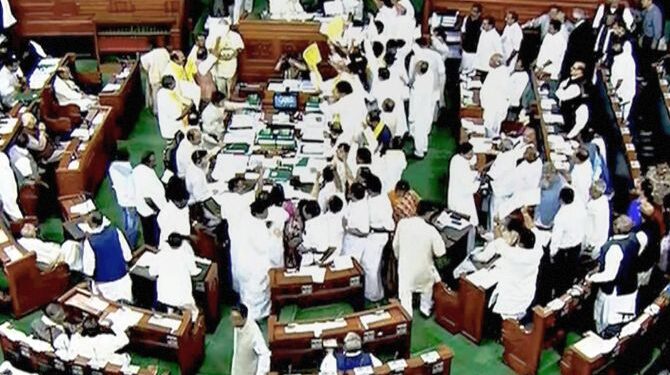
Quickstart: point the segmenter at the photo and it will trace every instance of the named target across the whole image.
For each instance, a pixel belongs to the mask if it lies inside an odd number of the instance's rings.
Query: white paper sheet
[[[358,318],[365,329],[368,330],[370,325],[391,319],[390,312],[385,311],[381,313],[376,313],[363,315]]]
[[[96,207],[92,200],[88,199],[82,203],[76,204],[70,207],[70,213],[79,215],[83,215],[87,214],[96,209]]]

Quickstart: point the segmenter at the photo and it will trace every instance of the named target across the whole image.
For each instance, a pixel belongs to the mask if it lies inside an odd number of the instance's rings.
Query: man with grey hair
[[[503,55],[499,53],[494,53],[489,60],[489,68],[488,75],[482,86],[480,93],[481,106],[483,110],[483,116],[485,131],[487,137],[495,137],[499,135],[502,121],[506,118],[509,106],[509,95],[501,95],[501,88],[507,88],[510,83],[510,76],[509,71],[504,63]]]
[[[607,187],[605,181],[599,180],[593,183],[590,190],[590,198],[586,206],[587,210],[587,226],[584,240],[583,249],[584,255],[588,255],[593,259],[598,259],[601,248],[607,241],[609,233],[610,213],[610,208],[608,199],[605,193]]]
[[[535,211],[535,223],[538,228],[545,230],[551,229],[554,223],[554,219],[561,205],[559,196],[560,192],[567,182],[563,175],[558,173],[552,162],[547,162],[543,165],[542,176],[540,182],[540,202]]]
[[[383,363],[372,354],[362,350],[362,339],[356,332],[348,332],[344,339],[343,352],[336,355],[337,369],[337,373],[345,373],[353,370],[356,368],[368,366],[374,367],[383,365],[381,364]]]
[[[643,246],[636,235],[632,234],[633,222],[628,216],[622,215],[615,219],[613,225],[614,235],[603,245],[599,260],[599,271],[586,277],[587,282],[599,285],[599,289],[594,306],[594,317],[597,334],[603,334],[609,326],[625,323],[632,320],[635,316],[638,287],[637,262],[640,250]]]

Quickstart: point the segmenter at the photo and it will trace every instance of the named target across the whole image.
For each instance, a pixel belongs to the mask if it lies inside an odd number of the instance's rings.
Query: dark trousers
[[[157,213],[146,217],[140,216],[144,240],[144,244],[156,247],[158,246],[159,238],[159,230],[157,222]]]
[[[563,294],[572,287],[575,281],[575,278],[578,273],[579,261],[579,257],[581,249],[581,244],[570,248],[562,248],[554,255],[553,260],[554,271],[553,272],[553,290],[554,292],[553,297],[557,297]]]

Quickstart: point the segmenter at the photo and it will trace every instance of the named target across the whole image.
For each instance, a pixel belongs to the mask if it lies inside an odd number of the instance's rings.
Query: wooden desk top
[[[98,150],[92,150],[91,145],[104,141],[105,133],[104,129],[109,122],[111,112],[113,108],[106,106],[99,106],[97,113],[91,112],[87,115],[87,119],[93,120],[98,116],[103,116],[101,121],[95,128],[94,133],[86,143],[77,138],[72,139],[66,148],[58,164],[56,172],[59,173],[84,172],[86,166],[84,162],[89,158],[91,153],[94,153]],[[79,160],[79,165],[75,168],[70,168],[70,164],[75,160]]]
[[[326,267],[325,279],[323,283],[317,283],[313,282],[312,278],[308,276],[294,276],[286,275],[286,268],[274,268],[269,270],[270,288],[292,287],[292,286],[309,284],[320,285],[324,284],[327,285],[335,282],[344,280],[348,282],[352,277],[361,276],[364,274],[362,267],[355,259],[352,258],[353,268],[343,270],[333,271],[330,267]]]
[[[101,104],[105,104],[104,101],[112,97],[118,96],[127,91],[132,83],[132,79],[135,74],[139,71],[139,63],[135,60],[131,60],[129,65],[122,65],[121,69],[127,68],[127,76],[123,78],[117,78],[121,71],[114,75],[110,81],[106,84],[120,84],[119,88],[113,91],[106,92],[102,90],[99,94],[99,97]]]
[[[439,345],[435,350],[439,357],[439,361],[431,363],[424,361],[421,356],[416,356],[406,359],[407,367],[403,370],[403,374],[411,375],[428,374],[440,374],[445,375],[450,374],[450,367],[451,361],[454,355],[453,351],[448,347],[444,345]],[[384,364],[381,366],[375,367],[373,370],[375,375],[387,375],[395,373],[388,364]],[[354,374],[354,371],[348,371],[348,375]]]
[[[351,314],[341,318],[339,318],[346,322],[346,327],[337,328],[323,331],[320,337],[322,339],[334,338],[340,340],[344,338],[348,332],[356,332],[360,334],[364,342],[368,341],[363,333],[377,331],[391,327],[397,327],[400,335],[403,330],[406,335],[411,327],[411,318],[407,312],[402,308],[398,301],[393,301],[391,304],[374,309]],[[296,333],[287,333],[286,328],[297,323],[283,323],[277,322],[277,316],[271,315],[268,321],[268,340],[271,348],[281,346],[286,342],[290,342],[297,339],[310,339],[316,337],[314,332]],[[366,327],[361,322],[360,317],[363,316],[378,313],[389,312],[390,318],[386,320],[374,323]],[[320,319],[320,320],[301,321],[297,324],[302,325],[312,323],[324,322],[329,320]]]

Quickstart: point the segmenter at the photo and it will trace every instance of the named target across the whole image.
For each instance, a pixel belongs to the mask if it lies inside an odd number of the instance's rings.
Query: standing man
[[[127,263],[132,257],[129,245],[120,230],[109,225],[105,226],[103,222],[103,216],[95,210],[88,217],[86,222],[91,230],[84,241],[83,254],[83,272],[93,279],[93,290],[97,290],[103,297],[113,301],[125,300],[132,301],[132,283],[128,273]]]
[[[140,59],[141,65],[143,69],[147,74],[147,79],[145,91],[146,106],[152,108],[154,115],[158,115],[158,110],[156,98],[158,91],[161,87],[161,81],[164,71],[170,60],[170,55],[166,48],[155,48],[141,56]]]
[[[432,308],[433,285],[439,278],[434,262],[434,257],[440,257],[446,254],[445,244],[437,229],[428,222],[435,209],[433,205],[426,201],[420,201],[418,207],[416,216],[402,219],[398,222],[393,243],[394,254],[398,262],[399,297],[401,304],[409,314],[413,315],[412,294],[416,292],[421,293],[420,312],[429,317]]]
[[[248,318],[248,310],[245,305],[240,304],[231,308],[231,322],[234,328],[233,344],[234,344],[231,374],[236,375],[265,375],[269,373],[270,369],[270,358],[271,354],[264,339],[261,331],[257,324],[254,320]]]
[[[463,74],[467,74],[474,70],[475,66],[475,57],[478,49],[478,45],[482,29],[482,4],[476,3],[471,6],[470,14],[464,18],[461,29],[462,60],[460,69]]]
[[[157,221],[158,212],[166,205],[165,190],[164,185],[158,177],[154,169],[156,164],[155,154],[150,151],[142,155],[141,162],[133,169],[132,176],[133,185],[141,188],[135,189],[135,200],[137,211],[140,216],[141,225],[145,244],[156,247],[158,244],[159,231]]]
[[[479,224],[474,196],[479,187],[478,173],[472,168],[471,161],[474,156],[473,146],[469,143],[465,143],[457,146],[457,152],[450,161],[448,191],[448,205],[449,209],[468,216],[471,223],[475,227]]]
[[[138,235],[138,216],[136,208],[136,194],[133,182],[133,169],[129,159],[130,156],[127,150],[121,149],[117,151],[117,159],[110,164],[109,173],[112,187],[116,195],[117,202],[121,209],[123,220],[123,228],[130,244],[133,248],[137,245]]]
[[[553,96],[558,86],[560,73],[567,45],[565,37],[561,32],[562,24],[556,20],[550,20],[547,34],[543,39],[536,62],[536,69],[535,73],[540,77],[548,80],[550,89],[550,95]]]
[[[388,195],[382,193],[382,184],[380,179],[376,176],[371,176],[367,182],[367,187],[369,196],[368,201],[370,213],[370,233],[367,238],[365,250],[364,250],[361,264],[364,270],[365,278],[365,297],[369,300],[374,302],[379,301],[384,298],[384,289],[382,284],[381,269],[383,252],[386,245],[389,240],[389,235],[395,228],[395,223],[393,219],[393,210]]]
[[[594,317],[597,333],[602,334],[608,326],[624,323],[631,320],[635,317],[638,283],[637,266],[638,254],[641,246],[635,235],[631,234],[633,223],[628,216],[622,215],[615,220],[613,226],[614,236],[603,246],[599,263],[600,267],[598,273],[587,276],[587,281],[600,285],[594,306]]]
[[[167,75],[161,78],[161,87],[158,92],[156,98],[156,107],[159,129],[162,137],[167,140],[173,139],[176,133],[185,129],[185,120],[190,112],[190,106],[185,104],[181,96],[177,90],[177,81],[172,75]]]
[[[608,240],[610,224],[610,209],[609,202],[605,193],[607,186],[603,180],[598,180],[592,184],[590,191],[590,199],[586,206],[587,210],[587,228],[585,232],[584,247],[584,252],[593,259],[598,259],[602,247]]]
[[[428,148],[428,137],[430,133],[439,96],[435,89],[435,82],[437,78],[429,67],[429,63],[425,61],[419,61],[416,66],[416,70],[412,79],[410,94],[409,117],[409,130],[414,139],[414,156],[420,159],[424,158]]]
[[[484,80],[490,69],[489,65],[491,57],[495,54],[502,54],[503,51],[501,38],[495,27],[495,19],[492,17],[486,17],[482,23],[482,30],[477,47],[474,67],[482,76],[482,80]]]
[[[344,255],[351,256],[360,262],[367,242],[367,238],[370,232],[370,211],[365,186],[360,183],[356,182],[350,186],[349,193],[349,203],[344,211],[343,226],[345,231],[342,249]]]
[[[490,69],[487,78],[484,82],[480,91],[480,96],[481,106],[483,110],[483,117],[486,136],[491,138],[499,136],[501,125],[507,116],[510,96],[501,93],[501,88],[505,88],[510,92],[510,72],[504,62],[504,57],[500,54],[496,53],[490,57],[489,65]]]
[[[227,98],[230,98],[236,82],[237,64],[237,55],[245,48],[244,43],[240,35],[236,32],[231,30],[226,20],[222,22],[212,26],[206,41],[206,46],[208,50],[217,60],[212,69],[212,74],[214,78],[217,89],[225,94]]]
[[[523,38],[523,32],[521,27],[518,22],[518,14],[513,11],[508,11],[505,18],[506,25],[501,38],[502,44],[502,50],[505,64],[511,71],[515,67]]]
[[[577,271],[582,243],[585,235],[586,221],[587,218],[585,209],[582,203],[575,202],[575,192],[571,187],[566,187],[561,190],[560,195],[561,207],[555,217],[554,224],[551,235],[550,250],[550,254],[555,268],[554,273],[555,284],[554,287],[554,296],[560,296],[572,286]]]
[[[561,78],[566,79],[570,74],[570,68],[577,62],[583,62],[585,65],[585,77],[592,77],[594,67],[595,57],[593,51],[595,40],[592,28],[583,9],[576,7],[573,11],[573,18],[575,21],[575,27],[568,37],[567,47],[561,70]]]

